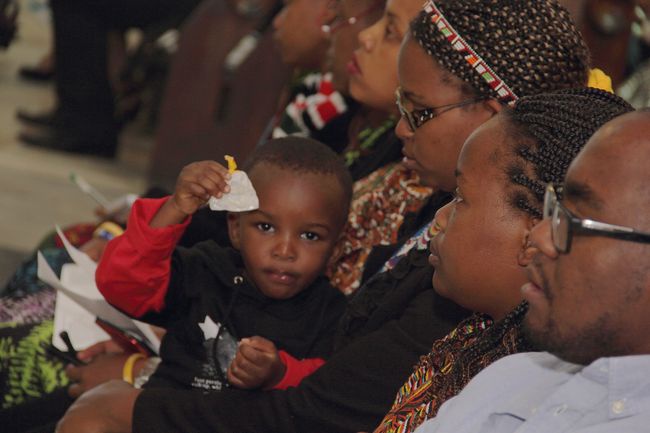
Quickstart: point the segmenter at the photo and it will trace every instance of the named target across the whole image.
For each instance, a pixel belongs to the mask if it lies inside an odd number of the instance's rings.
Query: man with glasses
[[[550,353],[528,353],[506,357],[481,372],[458,396],[442,406],[437,417],[424,424],[415,433],[452,432],[499,432],[625,432],[648,431],[650,419],[650,256],[650,137],[647,133],[650,122],[650,111],[639,111],[622,116],[608,123],[595,134],[570,167],[559,199],[555,188],[548,186],[545,198],[544,220],[532,230],[531,243],[538,251],[529,269],[529,282],[522,287],[522,294],[530,305],[525,321],[527,334],[535,346]]]

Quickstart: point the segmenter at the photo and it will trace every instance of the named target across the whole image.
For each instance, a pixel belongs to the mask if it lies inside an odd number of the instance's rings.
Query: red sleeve
[[[133,204],[125,232],[108,243],[96,271],[96,281],[98,289],[111,304],[135,317],[140,317],[150,311],[158,312],[162,309],[169,281],[171,264],[171,256],[177,243],[190,221],[190,217],[181,224],[160,228],[149,228],[149,223],[168,198],[158,199],[139,199]]]
[[[279,353],[280,358],[286,367],[285,374],[278,384],[277,384],[271,389],[280,390],[285,390],[290,387],[295,387],[306,377],[313,373],[325,364],[325,360],[320,358],[310,358],[299,360],[282,350],[280,350]]]

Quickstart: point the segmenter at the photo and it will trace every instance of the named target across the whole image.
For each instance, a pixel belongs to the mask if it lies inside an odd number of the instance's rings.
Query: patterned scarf
[[[445,401],[459,393],[462,389],[476,374],[496,360],[508,355],[523,351],[529,350],[529,346],[521,334],[521,323],[527,309],[527,304],[523,303],[495,325],[488,316],[476,314],[460,323],[457,328],[445,337],[435,342],[431,352],[427,355],[423,356],[411,375],[398,392],[391,409],[377,428],[374,433],[405,433],[414,431],[423,422],[435,416],[439,408]]]

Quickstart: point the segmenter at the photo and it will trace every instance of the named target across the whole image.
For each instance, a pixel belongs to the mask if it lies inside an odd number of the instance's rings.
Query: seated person
[[[455,199],[436,213],[435,223],[440,232],[432,239],[430,261],[436,269],[432,280],[434,291],[477,313],[457,326],[450,334],[434,343],[430,353],[422,358],[411,375],[398,392],[392,408],[374,433],[410,433],[426,420],[435,416],[441,404],[458,393],[472,377],[495,361],[507,355],[532,349],[530,343],[521,330],[528,304],[522,302],[520,287],[527,281],[526,266],[536,250],[529,243],[530,229],[541,220],[543,211],[543,189],[547,182],[562,183],[569,165],[593,133],[607,121],[632,110],[631,106],[611,93],[591,88],[581,88],[519,98],[513,110],[504,110],[475,131],[462,148],[456,169],[458,186]]]
[[[229,215],[227,224],[233,248],[223,248],[210,239],[189,249],[175,247],[191,217],[212,196],[219,198],[230,191],[228,170],[219,163],[206,161],[190,164],[181,171],[172,197],[155,200],[139,200],[133,205],[126,232],[109,243],[97,269],[97,285],[108,301],[134,317],[167,329],[160,351],[162,362],[151,379],[151,386],[167,386],[217,391],[230,383],[242,388],[284,388],[298,383],[302,377],[322,365],[332,348],[335,326],[345,306],[345,298],[322,274],[346,219],[351,193],[351,178],[341,159],[325,146],[311,139],[289,137],[270,141],[256,150],[246,168],[259,198],[259,209]]]
[[[569,168],[562,190],[550,183],[546,189],[544,204],[544,220],[531,231],[531,243],[536,252],[528,267],[528,282],[520,290],[530,307],[524,321],[526,334],[536,347],[549,353],[526,353],[506,357],[478,374],[458,396],[442,406],[437,417],[420,426],[418,433],[449,432],[608,432],[646,431],[650,418],[648,370],[650,366],[650,354],[646,330],[650,323],[650,272],[647,265],[650,254],[650,199],[648,167],[650,163],[650,141],[646,134],[650,111],[628,113],[608,123],[593,136]]]
[[[543,203],[536,187],[548,180],[561,181],[569,163],[593,132],[607,120],[630,110],[629,105],[612,94],[593,89],[579,89],[522,98],[512,113],[505,111],[478,129],[464,145],[458,167],[462,174],[457,199],[438,213],[441,234],[435,238],[438,268],[433,279],[439,292],[474,310],[482,312],[463,322],[447,337],[434,343],[434,350],[421,361],[430,370],[408,382],[414,393],[405,397],[396,416],[405,417],[405,426],[395,421],[387,423],[385,431],[407,431],[411,424],[417,425],[419,416],[436,410],[441,403],[458,392],[473,375],[492,362],[508,354],[527,349],[529,345],[520,332],[521,320],[527,308],[521,302],[519,287],[526,282],[525,266],[534,252],[526,241],[531,226],[541,218]],[[292,428],[290,420],[282,420],[276,411],[264,409],[281,407],[278,392],[274,404],[270,405],[270,393],[265,393],[265,399],[250,394],[230,397],[238,403],[197,401],[190,407],[169,402],[171,419],[160,424],[151,417],[146,425],[134,419],[134,431],[178,430],[192,419],[208,419],[194,428],[199,431],[265,431],[354,431],[343,426],[330,425],[327,430],[315,420]],[[333,360],[306,381],[310,386],[319,385],[312,380],[337,361]],[[245,412],[260,412],[249,421],[235,423]],[[348,364],[349,373],[364,377],[373,373],[358,367],[354,373]],[[143,405],[138,408],[142,417],[142,410],[158,414],[151,406]],[[495,154],[494,162],[486,166],[483,161]],[[441,303],[435,300],[434,310],[439,314]],[[521,171],[512,171],[512,167],[520,169],[527,177],[516,176]],[[265,429],[260,418],[273,427]],[[396,287],[395,290],[412,290],[408,287]],[[426,333],[426,329],[416,329],[412,332]],[[346,384],[358,386],[358,379]],[[564,128],[555,127],[565,119]],[[411,408],[418,410],[415,415],[408,413]],[[369,397],[365,401],[369,407],[373,399]],[[384,382],[386,374],[375,379]],[[420,297],[421,303],[426,304],[428,299]],[[415,338],[410,333],[401,338]],[[345,401],[342,395],[335,402]],[[575,106],[585,107],[575,112]],[[478,219],[489,223],[477,224]],[[383,363],[391,362],[384,356]]]

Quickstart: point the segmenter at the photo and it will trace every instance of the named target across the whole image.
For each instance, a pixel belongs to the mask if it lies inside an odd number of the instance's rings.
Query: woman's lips
[[[361,70],[358,63],[357,59],[356,54],[353,53],[352,58],[347,64],[346,67],[347,70],[350,75],[361,75]]]
[[[416,160],[409,157],[408,156],[404,156],[402,160],[403,165],[408,169],[417,171],[418,170],[419,166]]]
[[[428,261],[431,266],[436,267],[439,265],[440,261],[437,245],[435,244],[435,240],[431,242],[429,250],[430,250],[430,254],[428,258]]]
[[[437,267],[440,262],[440,260],[438,256],[431,253],[428,258],[428,261],[431,266],[435,268],[436,267]]]

